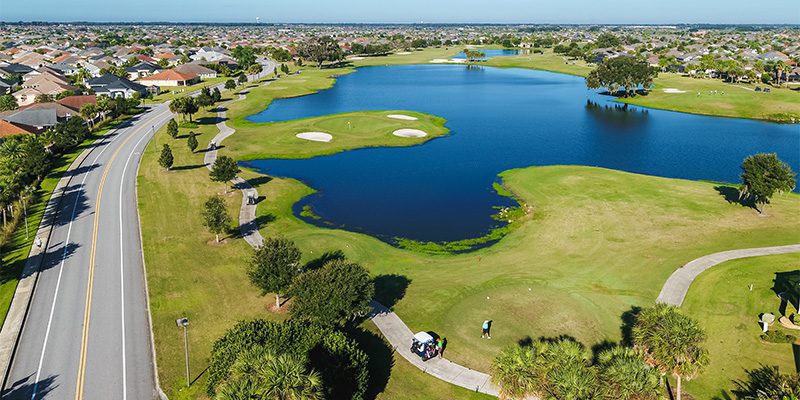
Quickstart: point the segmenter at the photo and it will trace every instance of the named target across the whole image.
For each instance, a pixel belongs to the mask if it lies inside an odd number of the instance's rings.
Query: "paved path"
[[[718,264],[735,259],[778,254],[795,253],[800,252],[800,244],[795,245],[742,249],[719,252],[704,256],[691,261],[675,271],[664,284],[656,302],[669,304],[677,306],[681,306],[692,282],[704,271]]]
[[[488,374],[470,369],[454,363],[446,359],[436,358],[423,362],[419,356],[411,352],[410,347],[413,336],[412,332],[398,316],[379,303],[374,301],[372,303],[373,310],[369,316],[398,355],[399,354],[414,366],[426,373],[446,382],[471,390],[491,395],[498,396],[499,388],[491,382],[491,378]]]

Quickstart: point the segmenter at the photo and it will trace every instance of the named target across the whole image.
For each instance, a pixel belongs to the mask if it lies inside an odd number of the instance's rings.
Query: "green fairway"
[[[716,79],[697,79],[669,73],[660,73],[655,82],[655,87],[648,95],[619,100],[623,102],[655,108],[699,114],[789,122],[787,118],[793,117],[800,122],[800,92],[786,88],[772,88],[771,93],[755,92],[754,88],[761,85],[729,84]],[[684,93],[673,93],[663,92],[668,88],[686,92]]]
[[[769,312],[779,316],[780,301],[773,289],[777,273],[794,273],[800,275],[800,254],[788,254],[735,260],[718,265],[700,275],[692,285],[683,306],[685,312],[699,321],[709,337],[707,344],[712,361],[701,378],[686,384],[687,390],[698,398],[708,399],[715,398],[725,399],[725,393],[732,397],[730,391],[735,387],[733,380],[746,378],[745,369],[755,369],[762,365],[777,365],[783,373],[796,372],[792,344],[778,344],[763,342],[759,337],[762,332],[757,320],[761,313]],[[800,332],[781,328],[777,321],[770,329],[799,336]],[[797,312],[790,305],[787,312]]]
[[[240,118],[230,125],[237,130],[237,139],[226,144],[230,152],[236,154],[241,159],[255,159],[267,157],[290,158],[302,158],[325,154],[329,154],[350,149],[381,146],[388,147],[416,145],[444,134],[448,131],[444,126],[444,119],[416,112],[395,110],[396,111],[364,111],[322,116],[284,122],[268,123],[256,123]],[[317,142],[300,139],[294,135],[304,132],[320,132],[332,134],[333,138],[330,142]],[[418,138],[398,137],[392,133],[399,129],[417,129],[428,133],[426,137]],[[389,118],[388,116],[398,114],[419,118],[415,121]]]
[[[515,56],[510,56],[496,57],[492,58],[482,65],[505,68],[521,68],[541,70],[580,76],[585,76],[594,68],[581,60],[574,60],[555,53],[550,49],[543,49],[543,54],[522,54]]]

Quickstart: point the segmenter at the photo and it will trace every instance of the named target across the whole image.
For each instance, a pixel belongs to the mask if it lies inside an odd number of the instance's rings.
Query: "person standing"
[[[491,339],[490,332],[491,320],[486,320],[483,322],[482,329],[482,338],[486,338]]]
[[[439,338],[436,343],[437,351],[438,354],[440,358],[443,358],[443,355],[445,340],[444,338]]]

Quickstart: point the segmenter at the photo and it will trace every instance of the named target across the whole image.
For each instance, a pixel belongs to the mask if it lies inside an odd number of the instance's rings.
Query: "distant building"
[[[141,84],[111,74],[107,74],[96,78],[89,79],[86,83],[97,95],[106,95],[113,98],[121,97],[130,98],[134,96],[134,93],[139,93],[140,96],[144,96],[148,94],[148,88]]]
[[[139,81],[142,85],[149,86],[170,87],[179,86],[188,86],[200,82],[200,76],[192,73],[182,73],[173,69],[169,69],[150,76],[142,78]]]
[[[211,69],[195,63],[187,63],[174,68],[174,70],[181,73],[198,75],[202,79],[211,79],[217,77],[217,72]]]

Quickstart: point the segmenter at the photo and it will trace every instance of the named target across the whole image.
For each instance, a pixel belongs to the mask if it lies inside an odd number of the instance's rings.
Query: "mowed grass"
[[[780,301],[773,289],[776,273],[794,273],[800,275],[800,253],[742,259],[723,263],[701,274],[692,285],[683,305],[684,312],[698,320],[708,335],[707,347],[710,354],[710,363],[700,379],[688,382],[685,387],[697,398],[708,399],[716,398],[725,399],[733,397],[730,390],[736,387],[733,381],[746,378],[746,371],[758,368],[762,365],[777,365],[783,373],[796,372],[792,344],[778,344],[763,342],[759,337],[762,332],[758,323],[759,315],[767,312],[779,316]],[[776,322],[770,329],[798,336],[798,332],[783,328]],[[789,306],[786,313],[798,311]]]
[[[264,235],[284,235],[297,242],[305,254],[316,256],[339,248],[351,259],[368,267],[378,279],[399,283],[401,297],[394,309],[413,331],[430,330],[448,338],[448,359],[485,372],[500,349],[527,337],[572,335],[589,347],[602,341],[620,341],[621,315],[635,306],[652,305],[663,283],[674,270],[694,258],[727,249],[798,243],[800,239],[800,195],[786,194],[775,199],[767,217],[759,217],[754,210],[725,200],[712,183],[660,178],[589,167],[553,166],[512,170],[502,175],[505,185],[524,202],[534,207],[534,217],[492,247],[464,255],[434,256],[398,249],[365,235],[310,226],[292,216],[291,205],[313,189],[291,179],[273,179],[264,186],[267,197],[258,207],[258,215],[271,222],[261,227]],[[494,320],[491,340],[480,338],[480,325],[484,319]],[[396,300],[383,297],[391,304]]]
[[[359,60],[348,60],[352,65],[357,67],[364,66],[398,65],[417,64],[426,64],[435,59],[449,59],[455,56],[466,47],[462,45],[458,46],[449,46],[431,47],[406,51],[397,51],[391,55],[383,56],[369,57]]]
[[[655,88],[645,96],[639,96],[619,100],[623,102],[655,108],[691,113],[731,117],[767,120],[781,120],[780,114],[792,114],[796,119],[800,119],[800,91],[783,88],[772,88],[770,93],[757,92],[753,91],[756,86],[769,87],[764,85],[729,84],[716,79],[695,79],[671,73],[659,73],[659,77],[655,81]],[[687,93],[668,93],[663,91],[667,88],[677,89]]]
[[[237,130],[237,139],[230,142],[228,151],[238,155],[240,159],[255,159],[267,157],[292,158],[301,158],[333,153],[351,149],[380,146],[385,147],[406,146],[420,144],[447,133],[448,129],[444,127],[445,119],[417,112],[396,110],[394,111],[366,111],[343,113],[283,122],[263,123],[247,123],[240,121],[235,125]],[[331,134],[334,138],[329,142],[316,142],[298,138],[294,135],[304,132],[322,132]],[[417,129],[427,133],[427,137],[417,138],[400,137],[393,135],[393,131],[404,128]],[[388,115],[406,115],[419,119],[415,121],[389,118]]]
[[[541,49],[543,53],[539,54],[523,54],[512,56],[493,57],[480,65],[505,68],[520,68],[541,70],[580,76],[586,76],[594,68],[581,60],[574,60],[564,56],[555,53],[550,49]]]
[[[180,391],[185,382],[183,354],[183,331],[176,327],[175,320],[182,317],[189,317],[190,361],[193,379],[206,369],[212,343],[238,320],[249,318],[280,318],[265,312],[269,299],[264,299],[247,279],[243,269],[251,250],[247,243],[236,237],[238,232],[235,228],[222,244],[214,244],[214,238],[201,223],[200,213],[207,198],[224,192],[223,185],[209,179],[208,171],[203,164],[203,152],[192,154],[186,145],[186,136],[190,129],[180,128],[180,139],[171,139],[163,128],[149,144],[144,152],[138,179],[138,200],[159,374],[162,388],[172,398],[194,398],[203,396],[205,385],[202,377],[188,394]],[[201,113],[196,117],[202,123],[194,130],[203,149],[217,132],[211,113]],[[233,190],[223,196],[233,221],[238,221],[241,192]],[[158,158],[164,143],[170,145],[175,159],[173,170],[168,172],[158,165]],[[240,176],[252,178],[252,173],[244,171]]]

